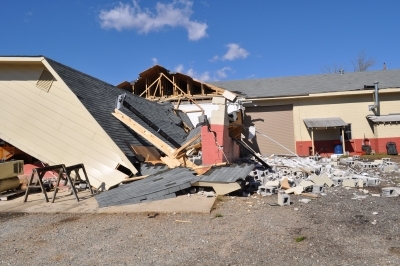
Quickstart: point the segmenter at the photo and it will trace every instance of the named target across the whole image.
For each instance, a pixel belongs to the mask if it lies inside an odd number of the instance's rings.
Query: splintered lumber
[[[182,146],[174,152],[174,156],[177,157],[180,152],[184,150],[188,147],[201,136],[201,133],[197,135],[192,138]]]
[[[161,156],[157,149],[155,147],[147,146],[135,146],[133,145],[131,146],[135,153],[140,155],[144,157],[145,158],[145,162],[159,162]]]
[[[146,140],[151,143],[157,148],[163,152],[163,153],[168,156],[159,158],[171,168],[174,168],[182,165],[183,166],[192,168],[196,166],[195,164],[185,158],[185,156],[181,158],[176,158],[176,149],[172,148],[166,143],[155,135],[150,132],[146,129],[119,110],[115,108],[113,115],[119,120],[130,128]]]
[[[139,124],[126,115],[124,113],[117,109],[116,108],[112,114],[114,116],[123,123],[133,130],[142,137],[151,143],[160,150],[168,156],[172,158],[175,151],[175,149],[171,147],[166,143]]]
[[[182,164],[181,163],[178,159],[166,156],[160,158],[162,162],[166,164],[167,166],[168,164],[168,167],[172,169],[173,168],[178,167]]]
[[[195,170],[198,169],[210,167],[223,166],[227,165],[227,162],[221,162],[223,163],[219,163],[208,165],[195,166],[193,169]]]

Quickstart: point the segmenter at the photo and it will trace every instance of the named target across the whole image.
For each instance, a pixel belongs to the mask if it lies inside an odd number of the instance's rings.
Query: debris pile
[[[338,186],[350,188],[362,188],[380,185],[382,181],[392,182],[393,181],[384,179],[388,174],[393,173],[400,178],[400,173],[398,165],[389,158],[385,158],[371,162],[364,161],[360,160],[360,156],[341,158],[336,155],[332,155],[331,158],[324,158],[312,156],[306,158],[273,156],[263,159],[272,168],[266,169],[260,165],[250,173],[252,180],[248,182],[257,188],[257,193],[263,196],[269,196],[278,193],[278,202],[282,202],[282,194],[287,194],[304,195],[314,197],[323,194],[326,187]],[[400,192],[400,187],[384,187],[382,190],[382,197],[392,197],[399,196]]]

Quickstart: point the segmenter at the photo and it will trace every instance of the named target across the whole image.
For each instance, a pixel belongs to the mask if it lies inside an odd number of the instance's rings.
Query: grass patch
[[[384,158],[399,158],[399,156],[397,155],[390,155],[383,153],[379,153],[381,154],[367,155],[362,155],[361,158],[362,159],[375,160],[376,159],[378,160]]]
[[[218,214],[215,214],[215,218],[220,218],[224,216],[220,213],[216,213]]]
[[[220,195],[216,197],[216,200],[219,201],[223,201],[226,199],[222,196]]]
[[[301,236],[296,238],[295,239],[296,242],[301,242],[307,238],[305,236]]]

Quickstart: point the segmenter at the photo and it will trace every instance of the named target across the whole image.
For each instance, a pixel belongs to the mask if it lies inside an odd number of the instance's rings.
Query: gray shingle
[[[127,156],[133,163],[137,162],[134,154],[131,150],[127,143],[131,145],[152,145],[145,140],[122,123],[111,114],[115,108],[115,102],[118,95],[127,93],[125,91],[105,82],[50,59],[46,57],[46,60],[78,98],[99,124],[116,144]],[[127,100],[135,105],[138,110],[146,117],[169,134],[175,140],[179,143],[183,142],[187,135],[179,125],[180,119],[174,114],[167,111],[164,107],[132,94],[127,96]],[[127,109],[122,106],[121,110],[132,119],[163,140],[168,143],[168,142],[140,118]]]
[[[172,197],[174,193],[183,189],[190,187],[192,183],[196,182],[200,179],[192,174],[194,173],[190,169],[184,168],[175,168],[157,174],[144,179],[103,192],[95,196],[96,199],[100,207],[109,206],[118,206],[116,205],[135,203],[157,199],[165,198],[168,194],[168,197]]]
[[[228,183],[235,182],[240,179],[245,179],[248,174],[254,169],[254,165],[252,164],[243,164],[239,165],[235,164],[233,164],[229,166],[225,166],[217,167],[211,169],[207,172],[204,175],[200,176],[200,181],[209,182],[217,182]]]
[[[380,71],[354,72],[350,72],[343,74],[328,74],[301,76],[285,77],[257,79],[253,79],[229,81],[214,82],[210,84],[229,90],[229,91],[240,94],[248,98],[271,97],[306,95],[314,93],[335,92],[358,90],[363,89],[364,85],[373,86],[375,81],[379,81],[379,88],[400,88],[400,70],[382,70]]]

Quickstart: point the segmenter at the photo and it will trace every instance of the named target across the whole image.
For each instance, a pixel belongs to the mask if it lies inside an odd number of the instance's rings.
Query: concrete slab
[[[216,199],[215,197],[210,197],[208,198],[197,194],[193,194],[189,197],[185,195],[174,198],[136,204],[100,208],[94,196],[90,195],[90,191],[78,192],[80,202],[76,201],[75,197],[68,192],[59,192],[54,203],[44,201],[42,194],[30,194],[27,202],[23,203],[23,197],[16,198],[8,201],[0,201],[0,212],[15,213],[144,213],[148,212],[169,213],[210,213],[212,207]],[[51,198],[52,194],[47,195]]]

